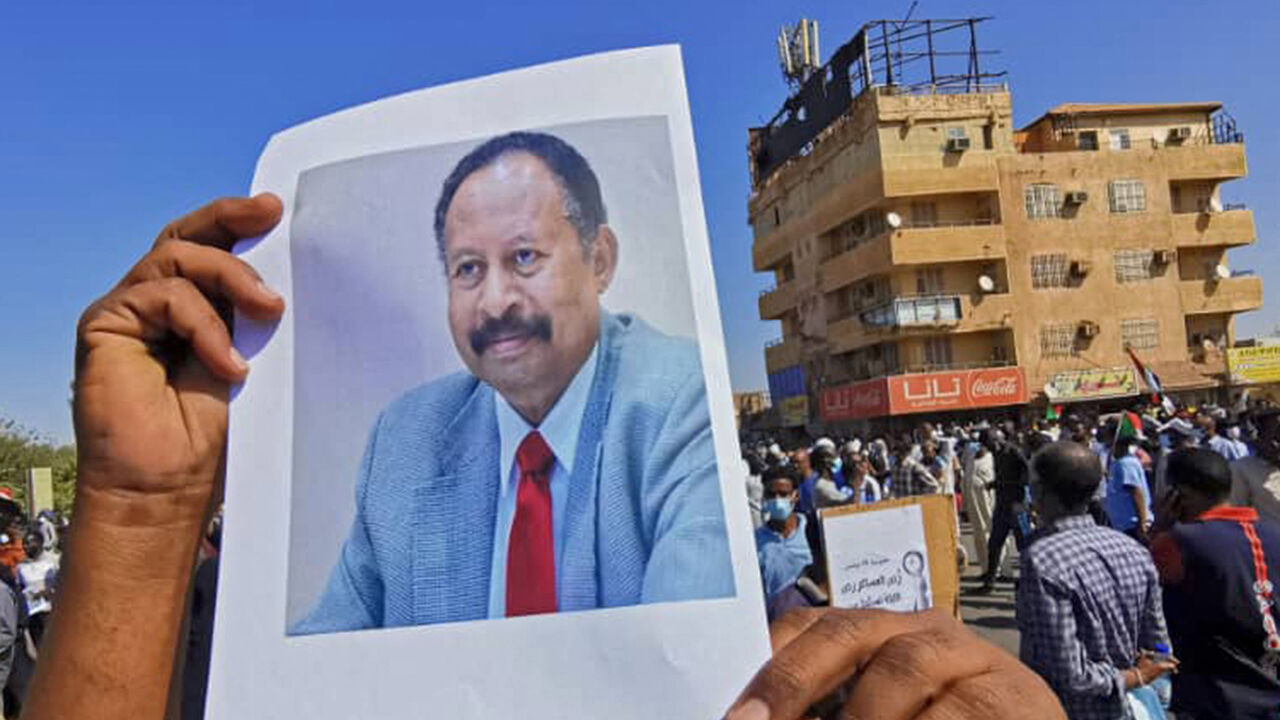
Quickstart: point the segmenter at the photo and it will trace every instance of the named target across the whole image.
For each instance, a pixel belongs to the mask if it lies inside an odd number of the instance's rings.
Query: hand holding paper
[[[218,201],[168,225],[153,247],[112,291],[85,310],[78,327],[74,408],[79,459],[75,533],[60,577],[58,617],[44,640],[24,717],[105,720],[162,717],[167,703],[174,656],[196,544],[212,498],[217,495],[226,438],[228,384],[245,376],[245,362],[232,352],[229,330],[217,310],[233,307],[262,320],[275,319],[284,302],[261,284],[252,268],[226,252],[235,240],[265,232],[280,219],[280,202],[273,196]]]
[[[954,618],[939,610],[913,614],[874,610],[811,609],[795,611],[775,622],[770,631],[775,656],[755,677],[727,715],[727,720],[795,720],[816,713],[823,717],[934,718],[982,718],[986,720],[1045,719],[1066,718],[1053,693],[1038,676],[1007,653],[983,641]]]

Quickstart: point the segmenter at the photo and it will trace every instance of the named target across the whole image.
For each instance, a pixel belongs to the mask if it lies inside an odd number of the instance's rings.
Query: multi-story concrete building
[[[1059,105],[1020,131],[1012,126],[1012,95],[1000,75],[978,73],[974,21],[921,21],[914,39],[929,41],[927,81],[909,83],[888,52],[902,26],[870,23],[798,89],[770,125],[750,131],[753,189],[749,204],[754,268],[774,275],[777,284],[758,299],[761,318],[781,321],[781,339],[764,349],[774,404],[787,397],[807,398],[810,422],[832,423],[916,413],[1131,397],[1142,391],[1130,354],[1157,373],[1168,391],[1212,393],[1227,381],[1223,351],[1233,343],[1233,315],[1261,307],[1261,279],[1229,268],[1227,249],[1256,241],[1251,211],[1223,203],[1219,186],[1246,173],[1243,137],[1218,103]],[[935,67],[934,43],[939,30],[968,28],[971,53],[965,73],[942,77]]]

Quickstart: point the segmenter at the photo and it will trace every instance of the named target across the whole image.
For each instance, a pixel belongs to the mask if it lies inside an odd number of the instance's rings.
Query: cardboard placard
[[[910,497],[820,510],[832,605],[838,607],[880,607],[907,611],[918,609],[915,599],[923,595],[932,602],[922,605],[943,608],[959,616],[959,574],[956,560],[958,529],[953,494]],[[928,568],[927,583],[912,573],[916,553],[922,553]],[[911,525],[918,516],[919,532]],[[917,544],[923,536],[923,552]],[[885,537],[896,532],[898,537]]]

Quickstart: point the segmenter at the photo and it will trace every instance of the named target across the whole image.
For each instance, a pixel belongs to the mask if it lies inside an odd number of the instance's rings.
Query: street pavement
[[[1016,624],[1014,586],[1011,581],[997,582],[995,590],[988,595],[975,595],[974,591],[981,586],[980,578],[981,572],[972,538],[972,531],[968,523],[963,523],[961,531],[961,541],[968,555],[968,561],[961,578],[961,594],[960,598],[961,616],[965,624],[984,638],[1016,656],[1018,652],[1019,635]],[[1016,562],[1005,561],[1006,567],[1016,566]]]

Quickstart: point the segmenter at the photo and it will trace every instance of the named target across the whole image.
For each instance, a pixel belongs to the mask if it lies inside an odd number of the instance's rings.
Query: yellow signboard
[[[1226,351],[1228,369],[1232,382],[1239,384],[1250,384],[1280,382],[1280,346],[1259,346],[1257,347],[1231,348]]]
[[[1062,372],[1050,376],[1044,388],[1047,398],[1052,402],[1065,402],[1136,395],[1139,391],[1138,383],[1134,369],[1129,367],[1099,368]]]
[[[806,424],[808,417],[809,405],[807,396],[795,396],[782,399],[781,410],[782,424],[788,427],[801,426]]]

